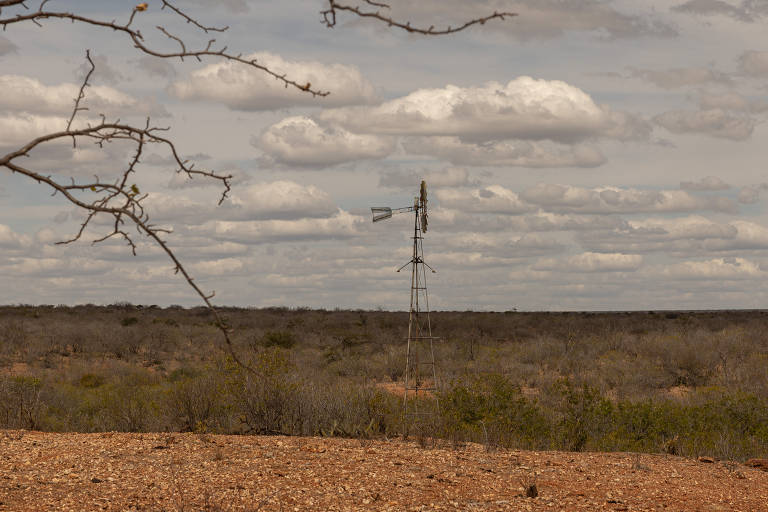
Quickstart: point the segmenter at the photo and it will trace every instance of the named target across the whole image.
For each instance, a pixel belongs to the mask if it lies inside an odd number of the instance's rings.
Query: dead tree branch
[[[390,27],[395,27],[413,33],[428,35],[446,35],[462,31],[474,25],[482,25],[491,20],[496,19],[503,20],[507,17],[515,17],[517,13],[507,12],[498,12],[482,17],[469,20],[456,27],[449,26],[442,29],[436,29],[433,25],[427,28],[411,26],[409,21],[398,21],[382,13],[381,9],[389,9],[390,5],[370,0],[363,0],[364,4],[377,8],[376,10],[365,10],[359,6],[339,3],[335,0],[328,0],[328,8],[321,11],[323,22],[329,28],[335,27],[337,22],[337,11],[348,11],[361,18],[371,18],[385,23]]]

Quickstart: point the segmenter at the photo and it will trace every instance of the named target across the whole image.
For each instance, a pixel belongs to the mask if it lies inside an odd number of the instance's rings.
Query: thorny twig
[[[382,13],[380,9],[372,10],[365,10],[359,6],[342,4],[334,0],[328,0],[328,8],[321,11],[323,18],[323,22],[327,27],[332,28],[336,26],[337,20],[337,11],[348,11],[362,18],[372,18],[385,23],[391,27],[396,27],[404,30],[410,33],[414,33],[426,35],[443,35],[455,33],[477,24],[482,25],[491,20],[496,19],[504,20],[507,17],[512,17],[517,15],[516,13],[506,12],[494,12],[493,14],[482,17],[469,20],[456,27],[449,26],[443,29],[436,29],[433,25],[427,28],[413,27],[409,21],[398,21]],[[376,2],[369,0],[363,0],[364,4],[377,8],[387,9],[391,8],[388,4]]]

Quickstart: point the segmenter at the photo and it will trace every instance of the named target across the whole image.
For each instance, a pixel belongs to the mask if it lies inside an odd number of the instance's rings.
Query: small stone
[[[712,457],[704,456],[699,456],[697,460],[700,462],[705,463],[714,463],[715,461],[716,460]]]
[[[99,483],[103,482],[103,480],[96,477],[93,477],[91,480],[92,483]]]

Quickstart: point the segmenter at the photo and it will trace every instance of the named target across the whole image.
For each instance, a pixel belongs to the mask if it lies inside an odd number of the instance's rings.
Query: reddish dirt
[[[699,461],[664,455],[511,451],[486,452],[480,445],[424,447],[415,442],[308,438],[179,434],[57,434],[21,431],[0,431],[0,511],[86,510],[249,510],[282,511],[434,510],[591,511],[768,511],[768,472],[738,464]],[[535,483],[539,496],[526,497],[525,488]]]

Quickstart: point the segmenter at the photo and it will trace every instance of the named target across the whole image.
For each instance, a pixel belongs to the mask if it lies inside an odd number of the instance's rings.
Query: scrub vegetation
[[[224,309],[237,355],[256,370],[256,374],[234,363],[221,346],[221,337],[206,308],[146,307],[122,303],[106,306],[9,306],[0,308],[0,427],[56,431],[190,431],[204,433],[273,434],[354,437],[364,439],[402,434],[402,399],[395,391],[404,369],[407,312],[286,309]],[[433,331],[444,338],[435,346],[439,372],[440,414],[411,430],[427,442],[483,442],[488,449],[503,448],[658,452],[736,460],[768,456],[768,312],[509,313],[439,312],[432,314]]]

